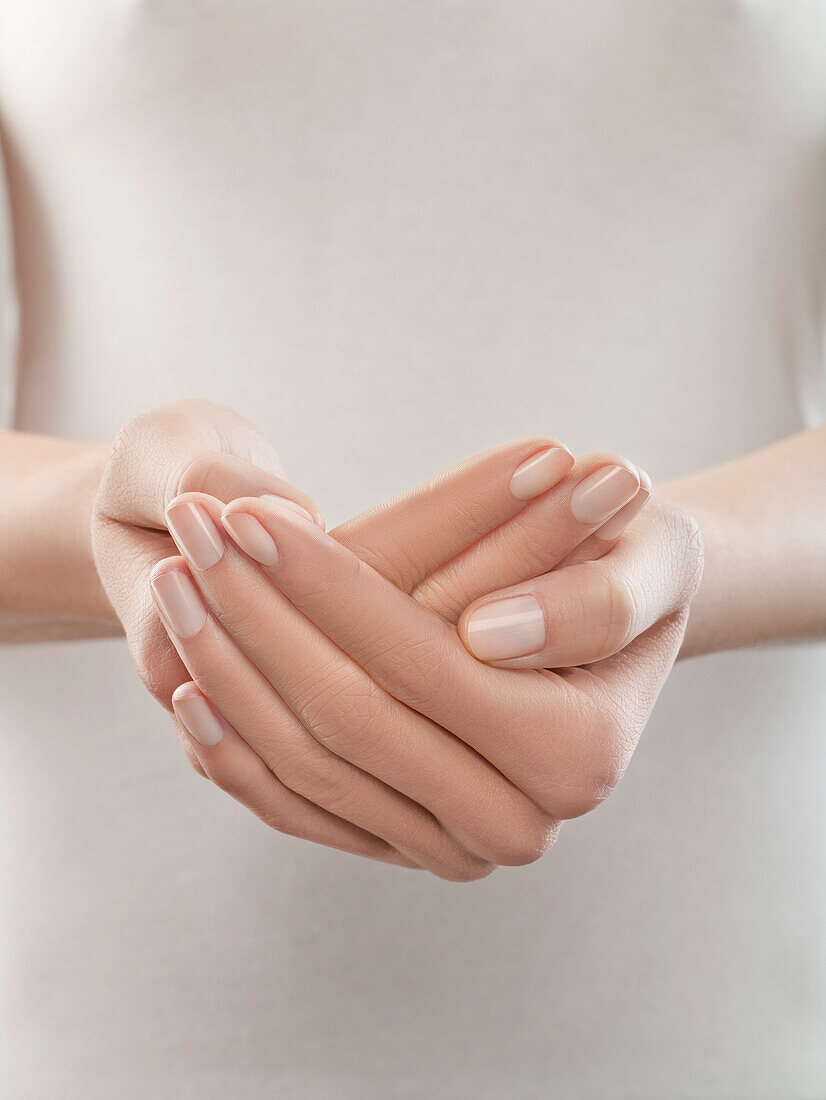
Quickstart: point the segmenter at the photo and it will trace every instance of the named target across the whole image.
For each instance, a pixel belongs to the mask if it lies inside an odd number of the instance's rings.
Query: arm
[[[705,553],[704,579],[693,603],[681,657],[755,644],[809,639],[826,636],[826,426],[794,436],[729,463],[662,486],[659,492],[689,510],[700,525]]]
[[[2,430],[0,434],[0,638],[1,642],[87,637],[119,633],[120,626],[99,579],[92,552],[90,534],[92,506],[108,453],[108,447]]]

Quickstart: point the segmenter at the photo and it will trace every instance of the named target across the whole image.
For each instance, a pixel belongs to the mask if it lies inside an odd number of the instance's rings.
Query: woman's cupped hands
[[[157,562],[150,577],[158,615],[187,674],[170,697],[175,716],[197,769],[280,832],[456,881],[479,880],[498,866],[530,864],[551,846],[563,820],[584,814],[603,801],[620,780],[679,649],[703,563],[697,526],[685,511],[652,493],[650,479],[630,461],[612,454],[574,455],[558,441],[536,437],[483,453],[326,534],[313,502],[290,489],[236,497],[189,490],[169,501],[164,517],[179,554]]]

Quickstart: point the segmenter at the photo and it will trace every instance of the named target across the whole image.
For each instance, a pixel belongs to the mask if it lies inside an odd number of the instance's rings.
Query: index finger
[[[548,437],[536,437],[506,444],[463,461],[413,489],[337,527],[333,533],[335,539],[404,591],[410,591],[433,571],[495,527],[517,514],[526,503],[557,485],[574,465],[574,457],[564,445]],[[252,495],[239,492],[235,496]]]
[[[642,477],[636,466],[620,456],[601,453],[582,456],[558,484],[428,576],[414,591],[416,598],[455,623],[463,608],[476,598],[548,572],[569,556],[573,550],[639,495]]]
[[[551,682],[542,673],[505,671],[480,664],[465,649],[452,625],[396,587],[345,548],[293,512],[285,511],[272,501],[247,499],[233,502],[223,510],[223,524],[235,543],[262,566],[264,573],[289,602],[356,663],[388,695],[430,719],[472,747],[538,804],[548,784],[554,750],[565,750],[570,740],[568,712],[573,696],[562,680]],[[549,744],[548,730],[555,730],[556,746]],[[518,736],[508,736],[511,729],[518,729]]]

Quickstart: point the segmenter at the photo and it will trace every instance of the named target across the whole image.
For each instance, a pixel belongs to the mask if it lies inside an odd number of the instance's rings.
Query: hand
[[[702,550],[698,527],[689,514],[680,507],[655,495],[636,519],[628,525],[610,553],[597,558],[587,540],[551,572],[486,595],[472,603],[460,616],[459,635],[470,653],[480,660],[505,669],[555,669],[586,665],[596,674],[606,658],[622,653],[625,664],[633,663],[636,651],[631,644],[644,634],[648,645],[669,639],[674,623],[686,624],[690,602],[698,589],[702,570]],[[594,538],[613,532],[613,520]]]
[[[122,624],[136,668],[150,692],[169,709],[173,690],[189,677],[156,616],[148,588],[148,577],[157,562],[175,550],[163,517],[167,503],[183,491],[200,490],[227,501],[241,493],[282,495],[303,504],[320,521],[318,510],[311,500],[286,482],[279,458],[269,443],[248,422],[230,410],[201,401],[182,401],[139,416],[126,423],[114,440],[93,507],[92,536],[95,562],[103,587]]]
[[[252,564],[227,547],[218,532],[221,506],[205,497],[188,497],[172,506],[169,520],[219,621],[207,613],[179,558],[160,565],[154,579],[172,636],[200,688],[224,716],[214,710],[193,683],[176,693],[176,706],[187,727],[202,739],[196,750],[208,775],[281,829],[379,858],[423,865],[448,878],[476,878],[498,863],[523,863],[537,856],[552,838],[566,807],[556,790],[554,809],[544,804],[553,778],[538,779],[536,734],[521,746],[498,711],[518,683],[516,720],[520,727],[529,708],[536,726],[538,705],[547,711],[547,680],[535,673],[516,675],[486,668],[469,658],[450,625],[305,521],[263,501],[237,501],[226,510],[227,527],[259,559],[284,596]],[[597,458],[579,464],[568,480],[509,520],[464,509],[435,524],[435,533],[460,534],[459,545],[498,521],[490,534],[426,578],[411,568],[400,582],[422,597],[428,590],[449,601],[446,582],[472,581],[473,563],[501,561],[503,547],[521,548],[509,567],[512,576],[565,557],[626,502],[647,496],[633,467]],[[485,479],[469,500],[496,500],[495,479]],[[279,559],[255,517],[278,539]],[[191,537],[198,530],[208,533],[203,554]]]

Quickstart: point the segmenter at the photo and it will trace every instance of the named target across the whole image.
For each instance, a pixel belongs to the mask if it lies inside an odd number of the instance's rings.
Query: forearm
[[[99,580],[92,555],[90,528],[91,509],[107,453],[107,447],[10,432],[0,432],[0,641],[44,640],[52,638],[89,637],[116,633],[120,628]]]
[[[705,566],[701,588],[693,603],[681,657],[761,643],[794,641],[826,637],[826,427],[796,435],[778,444],[716,468],[661,486],[660,492],[690,510],[699,523],[704,542]]]

